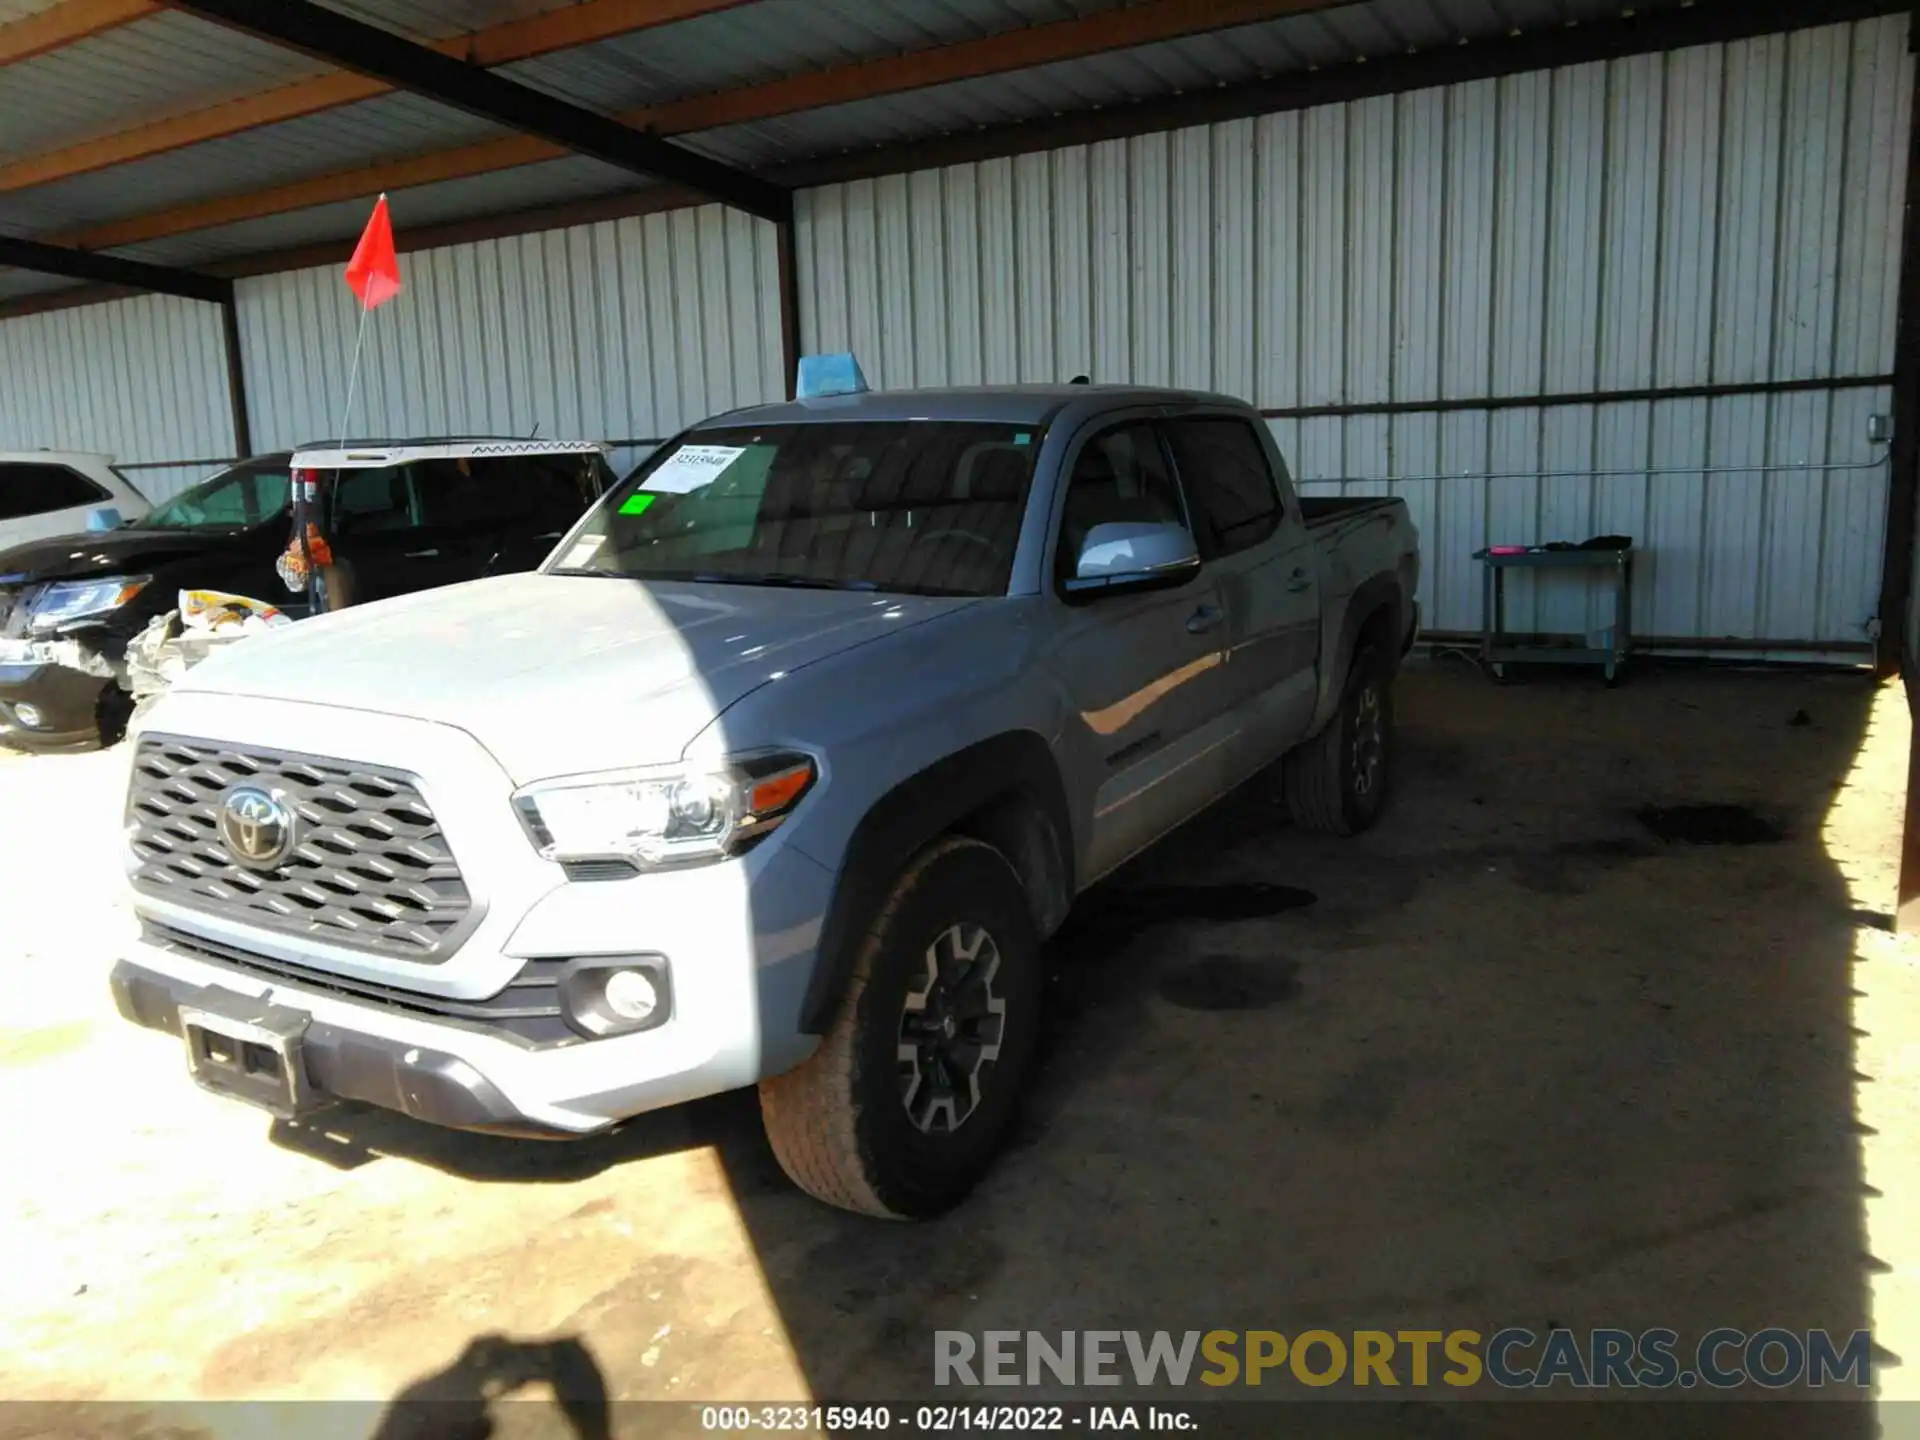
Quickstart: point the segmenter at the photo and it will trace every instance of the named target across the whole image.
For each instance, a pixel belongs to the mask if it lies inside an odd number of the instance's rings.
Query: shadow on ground
[[[1356,841],[1325,840],[1286,827],[1272,780],[1259,781],[1092,893],[1048,953],[1050,1011],[1042,1066],[1010,1152],[974,1199],[936,1223],[890,1226],[824,1209],[787,1185],[761,1136],[752,1094],[724,1097],[567,1147],[452,1136],[366,1112],[334,1121],[340,1164],[374,1152],[408,1157],[485,1181],[565,1180],[686,1147],[716,1146],[791,1347],[818,1398],[929,1397],[936,1330],[1475,1330],[1669,1326],[1689,1343],[1712,1327],[1864,1330],[1868,1274],[1850,1003],[1854,927],[1886,920],[1857,910],[1821,836],[1823,819],[1860,746],[1873,691],[1857,676],[1654,669],[1613,692],[1582,676],[1495,689],[1474,675],[1414,666],[1400,684],[1401,794],[1387,823]],[[1598,1406],[1553,1412],[1554,1433],[1872,1435],[1867,1406],[1741,1412],[1691,1405],[1616,1420]],[[1314,1406],[1312,1433],[1539,1433],[1537,1411],[1428,1404],[1431,1392],[1394,1407]],[[654,1394],[637,1354],[646,1336],[611,1325],[587,1338],[614,1397]],[[1273,1433],[1273,1416],[1221,1409],[1206,1432]],[[1302,1398],[1302,1388],[1281,1376],[1233,1398]]]

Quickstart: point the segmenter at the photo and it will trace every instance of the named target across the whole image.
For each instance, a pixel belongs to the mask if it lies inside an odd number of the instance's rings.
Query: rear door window
[[[282,460],[257,466],[239,466],[203,481],[156,507],[142,523],[147,528],[249,528],[284,512],[289,504],[289,465]]]
[[[1243,420],[1223,416],[1180,418],[1163,423],[1183,488],[1196,509],[1196,540],[1209,559],[1257,546],[1273,535],[1281,520],[1281,502],[1265,447],[1251,425]]]
[[[425,525],[484,529],[505,528],[544,533],[570,529],[600,493],[600,471],[595,468],[598,455],[554,455],[550,456],[485,457],[425,462],[414,468]]]
[[[100,504],[113,499],[109,492],[69,467],[47,463],[17,462],[0,465],[0,520],[21,518],[73,508]]]
[[[417,528],[416,499],[406,466],[384,467],[336,471],[333,486],[334,532],[340,535],[361,535]]]

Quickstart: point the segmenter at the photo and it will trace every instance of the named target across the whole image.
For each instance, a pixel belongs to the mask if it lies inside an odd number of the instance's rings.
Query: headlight
[[[146,576],[109,576],[84,581],[60,582],[47,586],[33,603],[29,613],[30,627],[37,630],[51,629],[73,621],[110,613],[131,601],[151,580]]]
[[[817,774],[812,759],[802,754],[783,752],[743,757],[717,768],[675,766],[540,783],[515,792],[514,805],[542,858],[564,862],[618,859],[646,868],[710,861],[738,853],[778,826],[810,788]]]

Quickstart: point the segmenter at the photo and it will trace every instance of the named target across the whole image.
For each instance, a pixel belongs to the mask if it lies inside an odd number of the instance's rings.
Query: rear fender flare
[[[1316,734],[1336,713],[1364,630],[1384,610],[1391,618],[1395,638],[1389,648],[1392,662],[1397,664],[1401,654],[1400,633],[1406,623],[1404,598],[1397,574],[1380,573],[1369,577],[1347,598],[1342,615],[1340,632],[1332,653],[1313,728]]]

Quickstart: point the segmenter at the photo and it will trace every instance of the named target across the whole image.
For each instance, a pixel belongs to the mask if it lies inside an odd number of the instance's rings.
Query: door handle
[[[438,558],[442,552],[437,548],[428,549],[409,552],[405,552],[404,558]]]
[[[1313,583],[1313,578],[1310,572],[1304,567],[1295,569],[1292,573],[1286,586],[1287,593],[1300,593],[1310,588]]]
[[[1210,604],[1203,604],[1193,612],[1186,623],[1186,630],[1192,634],[1202,634],[1218,626],[1224,618],[1224,611],[1218,606]]]

